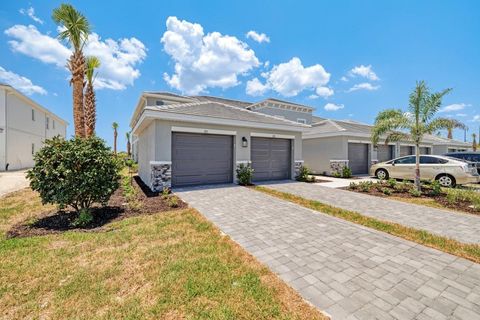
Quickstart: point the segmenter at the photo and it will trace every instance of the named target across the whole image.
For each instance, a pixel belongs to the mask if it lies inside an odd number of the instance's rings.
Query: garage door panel
[[[377,158],[379,162],[382,162],[387,161],[393,159],[394,153],[394,146],[390,145],[378,145],[377,150]]]
[[[368,153],[369,155],[368,149],[369,145],[362,143],[348,143],[348,154],[349,166],[353,174],[368,174]]]
[[[415,149],[411,146],[400,146],[400,155],[401,157],[415,154],[415,153],[413,149]]]
[[[252,167],[254,170],[253,181],[290,179],[291,163],[291,142],[287,139],[263,138],[254,137],[251,141],[251,151]]]
[[[181,133],[173,133],[172,138],[172,185],[176,187],[182,186],[219,183],[231,183],[233,180],[233,141],[231,136]]]

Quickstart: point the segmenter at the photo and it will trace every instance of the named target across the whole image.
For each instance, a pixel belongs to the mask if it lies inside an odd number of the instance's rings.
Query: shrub
[[[369,192],[372,187],[373,187],[373,183],[370,181],[363,181],[358,183],[359,190],[362,192]]]
[[[410,194],[414,197],[420,197],[422,194],[422,192],[414,188],[411,188],[409,191]]]
[[[342,177],[345,178],[351,178],[352,176],[352,172],[350,168],[346,166],[344,166],[342,170]]]
[[[168,206],[172,208],[177,208],[178,206],[178,201],[177,197],[173,196],[170,196],[167,201]]]
[[[392,193],[392,191],[388,188],[383,188],[382,190],[383,194],[387,195],[391,195]]]
[[[341,173],[337,171],[335,171],[331,174],[334,176],[332,177],[341,178]]]
[[[392,188],[396,188],[394,187],[398,184],[397,183],[396,179],[391,178],[387,180],[387,184]]]
[[[27,174],[32,189],[39,192],[43,204],[49,203],[58,205],[60,209],[71,206],[79,213],[85,212],[95,203],[106,204],[111,196],[119,186],[119,172],[121,167],[117,159],[106,145],[104,141],[96,137],[85,139],[76,137],[70,140],[65,140],[59,137],[45,140],[44,147],[34,155],[34,166]]]
[[[88,225],[92,220],[93,222],[93,216],[88,208],[81,208],[78,217],[73,221],[72,225],[78,227],[84,227]]]
[[[466,202],[471,203],[474,209],[476,210],[480,210],[480,195],[479,193],[472,190],[457,189],[451,188],[447,188],[446,190],[445,188],[446,196],[446,200],[451,204],[456,204],[459,202]]]
[[[358,189],[358,184],[354,182],[350,182],[349,187],[350,190],[354,190]]]
[[[311,173],[307,166],[302,165],[299,170],[299,172],[297,176],[296,175],[296,179],[297,181],[306,182],[311,181],[309,177]]]
[[[251,183],[254,171],[249,164],[245,165],[246,164],[241,163],[236,170],[237,179],[239,184],[242,185],[250,185],[253,183]]]
[[[435,196],[440,195],[442,191],[441,185],[440,185],[439,181],[435,180],[433,180],[431,184],[431,194]]]

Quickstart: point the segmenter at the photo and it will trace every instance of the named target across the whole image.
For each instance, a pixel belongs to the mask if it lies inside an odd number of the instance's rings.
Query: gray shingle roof
[[[151,110],[157,110],[162,112],[166,112],[180,114],[191,115],[234,120],[256,122],[270,124],[285,125],[289,125],[297,127],[309,127],[309,126],[292,121],[278,118],[272,116],[238,107],[218,102],[208,101],[200,101],[198,102],[186,103],[146,107]]]
[[[196,99],[200,101],[207,101],[218,102],[238,107],[245,108],[253,104],[254,103],[244,101],[229,99],[220,97],[206,96],[189,96],[192,98]]]

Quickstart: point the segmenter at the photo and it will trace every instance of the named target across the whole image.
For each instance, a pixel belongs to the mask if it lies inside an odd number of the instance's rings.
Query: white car
[[[428,155],[420,155],[420,175],[422,180],[438,180],[443,187],[452,187],[458,184],[478,183],[480,179],[474,163],[454,158],[444,156]],[[389,161],[376,164],[371,166],[370,174],[380,179],[390,179],[388,178],[414,180],[415,176],[415,167],[416,159],[415,155],[411,155],[394,159]]]

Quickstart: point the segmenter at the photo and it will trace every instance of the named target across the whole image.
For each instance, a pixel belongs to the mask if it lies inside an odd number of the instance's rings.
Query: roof
[[[245,108],[246,108],[254,103],[250,102],[242,101],[239,100],[229,99],[221,97],[205,96],[190,96],[190,97],[200,101],[207,101],[218,102],[227,104],[238,107]]]
[[[267,98],[269,99],[266,99],[256,103],[249,106],[248,109],[253,110],[269,107],[284,109],[289,109],[302,112],[309,113],[315,110],[314,108],[296,103],[281,100],[272,98]]]
[[[323,118],[318,116],[312,115],[312,123],[314,124],[320,122],[324,120],[326,120],[326,118]]]
[[[199,116],[224,119],[246,121],[282,125],[288,125],[298,127],[309,127],[308,125],[302,124],[292,121],[275,117],[261,113],[248,110],[244,108],[234,106],[218,102],[210,101],[198,101],[198,102],[175,104],[158,106],[148,106],[148,110],[154,110],[162,112]]]

